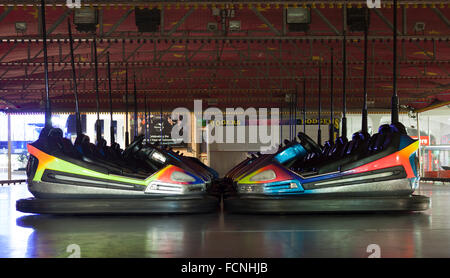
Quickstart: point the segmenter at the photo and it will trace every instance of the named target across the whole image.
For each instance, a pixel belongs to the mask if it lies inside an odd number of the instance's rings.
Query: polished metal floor
[[[423,213],[382,214],[265,216],[261,215],[234,215],[223,213],[200,215],[154,216],[78,216],[62,217],[26,214],[15,211],[15,200],[30,196],[24,184],[0,188],[0,257],[69,257],[79,248],[80,257],[215,257],[287,257],[291,258],[306,257],[367,257],[374,254],[371,244],[379,245],[379,256],[384,257],[450,257],[450,184],[422,184],[419,193],[432,197],[432,208]]]

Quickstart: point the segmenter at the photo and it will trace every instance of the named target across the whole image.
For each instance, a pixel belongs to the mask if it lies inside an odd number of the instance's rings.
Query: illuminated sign
[[[429,143],[429,136],[420,136],[420,145],[427,146],[431,145]],[[417,136],[411,136],[411,138],[415,139],[419,139],[418,138]]]

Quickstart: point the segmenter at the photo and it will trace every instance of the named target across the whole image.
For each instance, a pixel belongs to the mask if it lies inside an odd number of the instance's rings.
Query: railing
[[[27,181],[24,179],[20,179],[18,180],[0,180],[0,186],[2,186],[14,184],[19,184],[24,183]]]

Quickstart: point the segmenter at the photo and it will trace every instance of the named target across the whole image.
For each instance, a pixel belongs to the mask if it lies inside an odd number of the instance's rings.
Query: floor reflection
[[[66,247],[71,244],[76,244],[80,246],[82,257],[181,257],[188,256],[188,252],[204,249],[203,231],[207,231],[218,222],[217,215],[192,216],[128,216],[88,217],[84,216],[72,217],[61,217],[37,215],[23,216],[16,221],[19,226],[32,228],[34,231],[28,239],[29,246],[33,246],[30,257],[66,257]]]
[[[31,197],[31,194],[29,193],[25,184],[16,184],[18,185],[0,186],[0,258],[5,257],[27,257],[27,250],[28,246],[26,240],[32,232],[32,229],[26,229],[16,226],[16,218],[26,215],[15,210],[15,204],[16,200],[22,198]]]
[[[265,216],[223,215],[223,224],[216,214],[198,216],[153,216],[63,217],[36,215],[21,216],[17,221],[17,225],[24,228],[32,228],[34,232],[29,236],[27,257],[65,257],[69,255],[66,251],[67,245],[76,244],[80,246],[82,257],[362,257],[367,256],[366,247],[373,243],[383,246],[383,255],[391,257],[415,257],[416,232],[429,226],[429,215],[423,214],[391,215],[345,215]]]
[[[80,248],[81,257],[226,257],[234,258],[241,257],[368,257],[367,246],[377,244],[380,248],[382,257],[450,257],[450,214],[449,209],[450,188],[433,189],[433,208],[425,213],[380,214],[304,215],[281,216],[277,215],[236,215],[224,213],[218,214],[163,216],[72,216],[24,215],[15,211],[14,204],[19,195],[20,189],[0,191],[1,238],[0,245],[0,257],[68,257],[67,246],[77,244]]]

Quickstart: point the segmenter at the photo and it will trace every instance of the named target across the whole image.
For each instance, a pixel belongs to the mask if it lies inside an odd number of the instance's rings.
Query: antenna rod
[[[307,134],[306,133],[306,78],[304,75],[303,80],[303,133]]]
[[[330,63],[331,71],[330,75],[331,82],[330,87],[330,116],[329,135],[329,139],[330,143],[334,142],[334,125],[333,112],[334,114],[333,107],[334,99],[333,89],[334,69],[334,55],[333,48],[331,48],[331,59]]]
[[[126,88],[125,97],[125,106],[126,110],[125,114],[126,120],[125,139],[125,146],[128,147],[129,145],[129,140],[128,123],[128,69],[126,65],[126,74],[125,83]]]
[[[280,108],[281,113],[280,116],[280,141],[282,145],[283,139],[283,101],[281,101]]]
[[[76,74],[75,69],[74,56],[73,41],[71,29],[70,18],[68,18],[68,25],[69,41],[70,49],[71,61],[72,71],[73,85],[73,89],[75,97],[75,106],[76,124],[76,128],[77,138],[81,138],[82,132],[81,123],[81,119],[79,111],[79,106],[77,88]]]
[[[46,102],[45,103],[45,128],[48,129],[52,128],[51,115],[51,106],[49,94],[49,88],[48,65],[47,42],[47,40],[46,42],[47,36],[45,14],[45,0],[41,0],[41,25],[42,27],[43,45],[44,65],[45,83]]]
[[[296,129],[297,131],[297,118],[298,102],[298,84],[296,80],[296,82],[295,99],[294,116],[294,131],[293,138],[295,139],[297,134]]]
[[[318,99],[319,103],[318,110],[318,138],[317,140],[319,145],[321,145],[321,73],[322,75],[321,68],[321,61],[319,61],[319,67],[318,90]]]
[[[295,97],[293,93],[291,93],[290,101],[291,111],[291,136],[290,140],[293,140],[294,135],[295,137],[294,130],[294,117],[295,101]]]
[[[110,113],[110,130],[111,144],[112,147],[115,142],[115,130],[113,124],[113,111],[112,104],[111,79],[110,60],[110,55],[108,51],[107,54],[107,65],[108,75],[109,95]]]
[[[288,94],[289,96],[289,104],[288,102],[289,108],[289,140],[293,139],[292,138],[292,94]]]
[[[148,127],[147,129],[148,124],[147,117],[148,117],[147,110],[147,98],[145,92],[144,93],[144,104],[145,102],[144,111],[144,115],[145,131],[145,138],[147,141],[148,137]]]
[[[343,81],[342,85],[343,87],[343,100],[342,107],[343,107],[342,111],[343,115],[342,120],[342,136],[343,138],[347,138],[347,126],[346,109],[347,111],[346,102],[346,81],[347,67],[346,46],[346,31],[344,26],[343,35],[344,35],[343,40]]]
[[[163,114],[162,109],[163,111],[162,104],[161,102],[160,107],[160,121],[161,131],[161,135],[160,133],[161,137],[160,139],[161,141],[161,145],[163,145]]]
[[[288,96],[289,96],[288,100],[290,101],[288,102],[289,108],[289,140],[292,140],[292,110],[293,106],[292,101],[293,103],[292,99],[293,97],[292,93],[289,93]]]
[[[134,72],[134,137],[137,137],[138,135],[138,107],[137,100],[136,83],[136,76]]]
[[[97,51],[96,36],[94,36],[93,43],[94,53],[95,73],[95,79],[96,99],[97,119],[95,126],[96,128],[96,139],[97,143],[101,142],[102,138],[101,133],[100,118],[99,113],[100,115],[100,107],[99,92],[98,73],[98,66]]]
[[[393,3],[393,92],[391,108],[391,123],[393,124],[398,122],[399,120],[399,101],[397,93],[397,0],[394,0]]]
[[[370,10],[366,9],[366,15],[365,13],[366,18],[365,22],[364,39],[364,74],[363,85],[364,95],[363,100],[362,121],[362,132],[367,133],[368,131],[368,118],[367,97],[367,61],[368,39],[368,15],[369,11]]]

